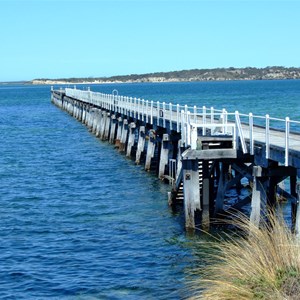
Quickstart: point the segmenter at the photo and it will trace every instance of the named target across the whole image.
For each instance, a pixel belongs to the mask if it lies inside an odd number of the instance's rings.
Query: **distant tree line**
[[[159,72],[143,74],[135,74],[106,77],[94,77],[72,78],[48,79],[43,78],[34,80],[38,81],[55,80],[63,82],[81,83],[82,82],[137,82],[152,81],[196,81],[219,80],[249,80],[272,79],[300,79],[300,68],[293,67],[271,66],[263,68],[253,68],[255,67],[237,68],[232,67],[226,68],[202,69],[183,70],[167,72]]]

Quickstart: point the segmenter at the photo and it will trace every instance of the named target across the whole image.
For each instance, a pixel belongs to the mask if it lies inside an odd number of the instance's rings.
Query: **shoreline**
[[[153,80],[142,80],[114,81],[84,81],[76,82],[70,81],[48,80],[43,81],[41,80],[36,81],[36,80],[29,82],[24,83],[24,84],[31,85],[84,85],[88,84],[89,85],[112,84],[124,84],[147,83],[169,83],[192,82],[213,82],[236,81],[264,81],[287,80],[285,81],[292,80],[300,80],[300,78],[271,78],[251,79],[253,78],[245,79],[226,79],[222,78],[222,79],[200,80],[188,80],[190,79],[182,80],[178,79],[166,80],[161,80],[157,81]],[[7,84],[11,84],[9,83],[4,83]]]

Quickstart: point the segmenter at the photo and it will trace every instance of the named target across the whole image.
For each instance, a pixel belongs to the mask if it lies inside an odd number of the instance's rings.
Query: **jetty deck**
[[[51,99],[53,103],[87,125],[96,136],[113,144],[128,157],[133,157],[137,164],[144,163],[146,170],[155,170],[159,178],[170,182],[171,189],[168,195],[169,202],[172,206],[182,202],[184,207],[186,228],[198,227],[209,228],[210,219],[226,212],[224,201],[226,191],[233,186],[240,187],[242,179],[247,179],[252,189],[252,195],[245,199],[241,199],[230,208],[239,209],[251,202],[250,220],[258,226],[262,217],[268,209],[276,207],[278,200],[277,193],[282,192],[291,199],[293,225],[300,216],[300,211],[298,214],[300,165],[300,122],[296,120],[272,118],[268,115],[256,116],[251,113],[247,115],[213,108],[182,105],[121,96],[115,91],[111,94],[96,93],[91,90],[67,89],[51,90]],[[283,191],[282,184],[289,177],[289,189]]]

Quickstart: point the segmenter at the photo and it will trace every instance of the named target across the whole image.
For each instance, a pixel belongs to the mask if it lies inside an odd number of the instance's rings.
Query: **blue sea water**
[[[172,212],[167,203],[167,193],[169,186],[162,183],[152,174],[146,173],[141,166],[137,166],[116,151],[113,146],[99,140],[80,123],[50,103],[50,86],[22,86],[0,85],[0,130],[1,134],[0,155],[0,299],[183,299],[189,295],[189,274],[201,260],[196,254],[197,242],[202,236],[190,237],[184,231],[182,214]],[[261,114],[268,113],[277,117],[289,116],[299,121],[300,81],[253,81],[247,82],[227,82],[136,84],[112,84],[91,86],[91,90],[110,93],[117,88],[119,94],[182,104],[211,106]]]

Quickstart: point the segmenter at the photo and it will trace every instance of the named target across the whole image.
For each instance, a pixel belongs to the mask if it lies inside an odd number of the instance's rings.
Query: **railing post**
[[[127,98],[129,97],[125,96],[123,98],[123,114],[127,116],[128,118],[128,111],[127,106],[128,108],[127,101],[128,99]]]
[[[266,159],[269,159],[270,141],[270,118],[268,114],[266,116],[266,126],[265,131],[266,153]]]
[[[114,94],[111,95],[112,101],[112,111],[116,112],[115,111],[115,98]]]
[[[222,110],[222,123],[223,127],[222,129],[222,133],[225,134],[225,129],[226,131],[225,127],[226,128],[225,124],[227,124],[226,118],[227,120],[226,113],[227,113],[224,107]]]
[[[203,106],[202,111],[202,125],[203,123],[202,131],[202,135],[205,136],[206,134],[206,125],[205,127],[206,123],[206,108],[207,107]]]
[[[214,107],[211,107],[211,124],[214,124]]]
[[[172,130],[172,103],[169,103],[169,112],[170,126],[170,130]]]
[[[184,105],[184,110],[185,114],[187,114],[188,108],[188,106],[186,105]]]
[[[197,123],[197,106],[194,106],[194,123]]]
[[[127,96],[127,100],[128,112],[128,116],[131,117],[132,117],[132,106],[131,97]]]
[[[238,136],[240,139],[243,152],[244,153],[248,153],[246,143],[244,137],[243,129],[241,123],[239,113],[238,111],[235,111],[235,126],[238,131],[237,130],[236,139],[236,146],[238,146]]]
[[[289,164],[289,142],[290,126],[290,121],[289,117],[286,117],[285,120],[285,166],[288,166]]]
[[[148,113],[149,102],[150,101],[146,100],[146,123],[150,122],[149,121],[149,111]]]
[[[151,116],[150,121],[151,125],[153,125],[153,102],[151,99],[150,106],[151,104],[150,109]]]
[[[156,104],[157,104],[157,126],[159,126],[160,112],[160,103],[158,100]]]
[[[250,154],[253,155],[254,155],[254,142],[253,125],[253,114],[251,113],[249,113],[249,132],[250,148]]]
[[[124,97],[125,111],[125,115],[128,116],[128,97]]]
[[[128,97],[129,107],[129,116],[133,117],[133,106],[132,97]]]
[[[197,127],[195,126],[191,126],[191,127],[190,131],[191,129],[190,136],[191,134],[191,139],[190,146],[191,144],[191,149],[196,150],[197,148],[197,137],[198,139]]]
[[[236,151],[237,147],[237,130],[236,126],[233,126],[233,149],[235,149]]]
[[[124,110],[124,106],[125,96],[121,96],[120,101],[121,99],[120,104],[120,113],[124,115],[125,114]]]
[[[121,96],[117,96],[118,102],[117,108],[117,112],[120,113],[121,111]]]
[[[191,128],[190,121],[191,115],[190,111],[187,111],[186,118],[186,145],[189,146],[191,145]]]
[[[134,98],[134,118],[137,118],[137,100],[138,99]]]
[[[234,128],[235,132],[235,139],[236,149],[240,148],[239,147],[238,139],[240,134],[239,129],[239,112],[237,111],[235,111],[235,124]]]
[[[141,119],[144,123],[144,118],[145,120],[144,116],[145,112],[144,114],[145,110],[145,101],[146,100],[142,99],[142,114]]]
[[[185,115],[184,110],[181,110],[181,139],[184,144],[186,140],[185,133],[185,125],[184,118],[185,120],[184,115]],[[185,143],[185,147],[187,146]]]
[[[141,114],[141,100],[139,97],[137,100],[137,104],[138,108],[137,106],[137,111],[138,115],[137,113],[137,118],[139,121]]]
[[[165,118],[166,112],[165,102],[163,102],[163,127],[166,128],[166,122]]]
[[[177,119],[177,132],[180,132],[180,125],[179,110],[179,104],[176,105]]]

